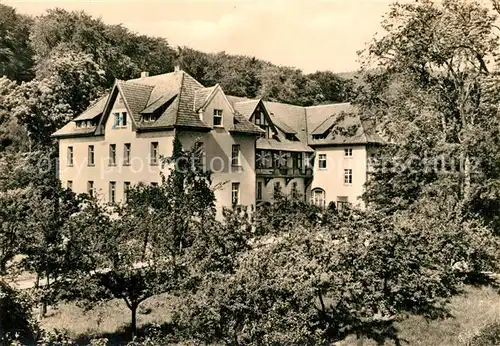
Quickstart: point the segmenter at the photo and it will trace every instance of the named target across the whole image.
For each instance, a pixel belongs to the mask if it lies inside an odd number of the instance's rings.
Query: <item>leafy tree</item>
[[[10,79],[18,81],[27,81],[33,77],[33,51],[30,45],[29,38],[30,32],[32,25],[32,19],[26,16],[16,13],[15,9],[4,4],[0,4],[0,76],[5,76]]]
[[[0,219],[1,223],[0,236],[0,275],[5,275],[7,272],[7,263],[17,255],[20,254],[25,244],[28,233],[26,229],[25,222],[29,214],[26,207],[26,198],[25,191],[21,189],[17,189],[15,190],[10,190],[0,193]]]
[[[449,212],[451,207],[440,199],[429,199],[410,212],[397,213],[395,217],[383,217],[379,214],[351,212],[350,217],[340,218],[335,227],[300,227],[253,239],[251,250],[236,253],[234,270],[230,274],[216,271],[205,277],[201,290],[187,303],[179,320],[196,339],[208,343],[220,342],[241,345],[274,344],[327,344],[343,339],[351,334],[372,338],[381,344],[388,338],[400,343],[394,323],[406,314],[419,314],[431,319],[447,316],[447,300],[460,292],[467,272],[494,268],[497,264],[497,243],[489,230],[477,222],[464,221]]]
[[[94,63],[89,55],[64,50],[55,52],[38,70],[39,78],[20,85],[11,96],[15,102],[11,115],[17,118],[19,122],[26,128],[32,148],[49,145],[53,142],[50,135],[69,121],[76,115],[88,107],[91,101],[100,96],[103,90],[100,86],[103,79],[103,73],[100,67]]]
[[[408,169],[397,168],[390,174],[380,169],[369,183],[373,192],[366,195],[367,201],[399,204],[398,199],[406,199],[410,203],[418,198],[424,186],[437,179],[453,177],[460,194],[457,202],[464,206],[465,212],[469,202],[485,192],[482,186],[496,187],[498,178],[496,164],[496,150],[492,144],[499,139],[497,128],[498,81],[496,65],[490,66],[487,62],[495,59],[498,43],[495,25],[496,16],[486,7],[476,1],[447,0],[440,3],[422,1],[406,4],[394,4],[382,24],[386,34],[374,41],[365,53],[366,63],[372,70],[366,77],[366,84],[359,100],[365,111],[378,121],[388,139],[396,144],[386,149],[385,165],[389,159],[394,166],[394,157],[399,158]],[[396,192],[396,187],[401,191],[399,197]]]
[[[64,228],[64,235],[67,240],[64,279],[54,289],[60,299],[78,299],[90,308],[101,300],[122,299],[131,311],[131,331],[134,336],[137,328],[137,310],[140,304],[152,296],[162,293],[176,293],[189,283],[187,249],[192,246],[194,234],[204,229],[203,225],[214,219],[214,196],[209,184],[209,174],[202,171],[196,163],[201,153],[197,151],[183,151],[180,142],[176,139],[174,147],[174,166],[170,175],[159,187],[140,185],[129,189],[126,204],[113,206],[103,206],[91,199],[83,210],[70,217]],[[78,254],[80,259],[70,254]]]
[[[18,86],[17,84],[6,77],[1,77],[0,80],[0,151],[8,150],[14,152],[20,152],[27,151],[28,147],[26,142],[27,134],[25,130],[16,117],[12,116],[12,108],[16,103],[12,95],[14,95]]]
[[[32,317],[31,310],[31,302],[26,295],[16,291],[6,283],[0,280],[0,307],[3,313],[0,314],[0,342],[5,345],[10,345],[19,343],[23,345],[31,344],[35,344],[39,333],[39,329]]]
[[[83,12],[70,12],[60,9],[53,9],[37,19],[32,30],[32,44],[39,61],[42,62],[52,54],[54,50],[63,49],[68,49],[78,53],[90,54],[95,62],[105,70],[105,81],[101,86],[110,87],[115,79],[126,79],[137,77],[141,71],[150,71],[156,73],[164,73],[172,70],[172,64],[175,54],[165,39],[140,36],[132,33],[121,25],[106,25],[100,19],[96,19]]]

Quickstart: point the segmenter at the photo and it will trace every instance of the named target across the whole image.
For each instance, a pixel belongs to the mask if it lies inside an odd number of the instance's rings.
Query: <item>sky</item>
[[[309,73],[319,70],[330,70],[336,72],[355,71],[359,66],[357,51],[363,49],[376,33],[381,31],[380,22],[394,0],[332,0],[326,1],[306,0],[202,1],[181,1],[159,0],[155,1],[119,0],[34,1],[2,0],[5,4],[15,7],[18,12],[33,15],[41,15],[48,9],[58,7],[68,10],[83,10],[109,24],[122,24],[136,33],[165,37],[172,46],[188,46],[206,52],[221,52],[254,56],[279,65],[293,66]]]

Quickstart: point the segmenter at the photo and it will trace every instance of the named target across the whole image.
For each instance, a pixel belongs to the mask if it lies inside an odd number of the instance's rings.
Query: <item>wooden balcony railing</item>
[[[312,168],[294,168],[282,167],[280,168],[256,168],[256,173],[258,176],[269,177],[312,177],[313,173]]]

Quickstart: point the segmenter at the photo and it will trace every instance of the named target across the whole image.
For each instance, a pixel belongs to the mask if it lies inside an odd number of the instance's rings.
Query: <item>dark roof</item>
[[[217,87],[217,85],[214,86],[198,89],[195,92],[195,97],[194,108],[195,112],[197,112],[202,108],[204,107],[209,97],[214,91]]]
[[[108,95],[105,95],[100,98],[81,114],[74,119],[73,118],[74,121],[85,120],[91,120],[102,114],[104,108],[107,100]]]
[[[266,101],[264,104],[270,115],[271,119],[276,122],[276,126],[281,128],[278,123],[283,123],[287,125],[290,129],[294,131],[298,139],[304,143],[307,143],[307,126],[305,117],[306,115],[304,107],[298,106],[275,102]],[[286,133],[285,129],[281,129]]]
[[[314,150],[305,144],[299,141],[279,141],[275,139],[267,138],[260,138],[257,140],[256,147],[257,149],[272,150],[294,151],[303,152],[314,152]]]
[[[231,132],[241,133],[256,134],[260,134],[266,132],[248,120],[245,117],[238,113],[235,113],[234,118],[234,123],[229,130]]]
[[[140,112],[146,108],[149,99],[152,91],[154,87],[149,85],[140,84],[133,82],[126,82],[118,81],[117,85],[122,94],[132,116],[136,123],[139,123],[141,117]]]
[[[349,103],[334,104],[309,107],[304,107],[287,104],[227,95],[228,100],[234,109],[234,124],[230,127],[231,132],[258,134],[264,131],[249,120],[257,105],[261,102],[278,132],[278,140],[273,139],[260,143],[267,146],[275,145],[278,149],[284,146],[292,148],[302,146],[303,151],[311,150],[307,145],[321,145],[383,143],[382,138],[375,132],[374,128],[361,121],[357,109]],[[113,92],[100,99],[74,120],[89,120],[102,115],[107,105],[120,91],[138,130],[152,130],[178,127],[211,130],[210,126],[203,122],[199,117],[198,110],[206,104],[219,86],[205,87],[184,71],[175,72],[125,81],[116,81]],[[56,132],[53,136],[91,135],[95,132],[94,128],[76,128],[74,121],[72,121]],[[141,114],[157,114],[155,122],[142,122]],[[300,142],[285,140],[285,134],[294,134]],[[313,135],[322,135],[323,139],[313,139]]]
[[[249,99],[247,100],[241,101],[233,103],[233,108],[243,116],[247,119],[250,119],[260,101],[259,99],[255,100],[251,100]]]
[[[380,136],[376,132],[374,127],[369,122],[361,120],[358,108],[350,104],[339,104],[337,105],[328,105],[308,108],[306,111],[308,118],[311,127],[315,125],[309,136],[308,142],[310,146],[321,145],[370,144],[383,144],[384,142]],[[318,134],[322,137],[317,138]]]

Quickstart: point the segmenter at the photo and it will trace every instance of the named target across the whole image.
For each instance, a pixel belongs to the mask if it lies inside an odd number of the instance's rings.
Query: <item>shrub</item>
[[[28,297],[18,292],[6,283],[0,280],[0,344],[9,344],[15,341],[19,342],[22,344],[34,344],[38,335],[39,329],[32,317],[31,313],[32,303],[28,298]]]
[[[496,322],[491,324],[490,324],[485,327],[480,331],[478,335],[474,336],[469,343],[469,346],[483,346],[500,345],[500,322]]]

